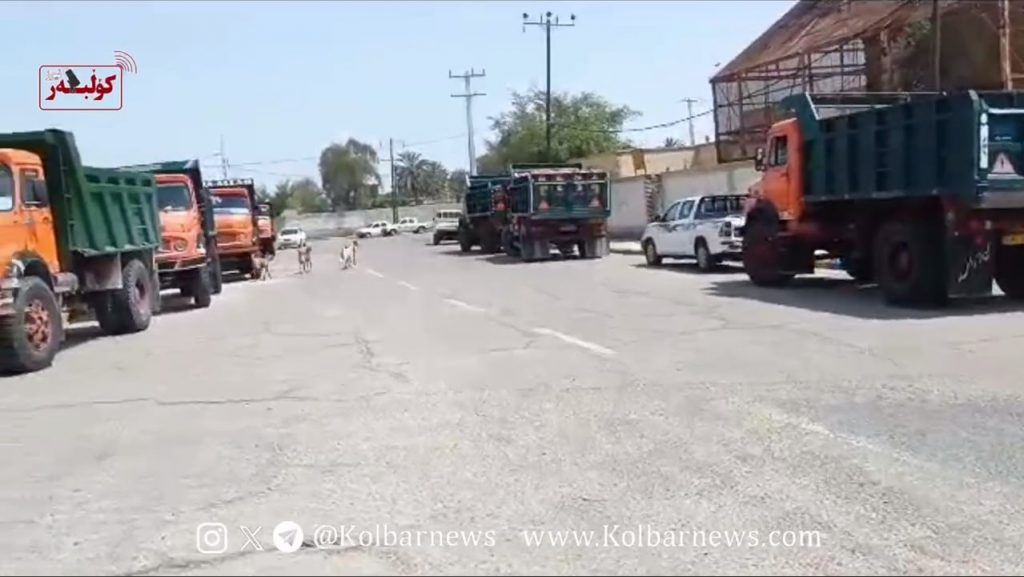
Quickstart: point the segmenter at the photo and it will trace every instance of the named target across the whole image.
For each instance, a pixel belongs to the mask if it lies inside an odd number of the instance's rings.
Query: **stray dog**
[[[253,257],[254,265],[254,272],[253,279],[263,281],[272,278],[270,267],[270,263],[272,257],[265,255],[256,255]]]
[[[339,259],[343,270],[356,266],[356,255],[358,244],[358,240],[352,240],[343,244]]]
[[[312,268],[311,251],[311,246],[305,245],[297,249],[300,273],[306,273],[311,272]]]

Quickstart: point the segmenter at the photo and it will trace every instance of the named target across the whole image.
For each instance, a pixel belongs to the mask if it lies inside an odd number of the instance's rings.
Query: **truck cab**
[[[206,185],[210,191],[217,234],[217,245],[223,270],[236,270],[249,276],[254,270],[253,258],[259,250],[258,212],[253,181],[249,179],[228,179],[230,180],[209,181]]]
[[[49,275],[54,275],[60,272],[59,256],[41,157],[30,152],[8,148],[0,150],[0,270],[8,271],[13,267],[21,266],[22,257],[31,256],[30,262],[39,263],[31,266],[45,266]],[[2,282],[7,280],[7,274]]]
[[[206,258],[199,208],[196,199],[196,194],[187,176],[178,174],[157,174],[156,178],[160,216],[162,242],[157,257],[158,266],[170,263],[183,266],[204,262]]]

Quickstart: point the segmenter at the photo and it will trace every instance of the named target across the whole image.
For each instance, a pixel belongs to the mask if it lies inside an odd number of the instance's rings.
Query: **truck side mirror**
[[[766,170],[765,159],[766,155],[764,147],[758,147],[755,152],[754,165],[756,171],[762,172]]]

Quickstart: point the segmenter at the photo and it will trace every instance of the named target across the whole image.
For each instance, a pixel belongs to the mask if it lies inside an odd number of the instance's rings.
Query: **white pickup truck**
[[[412,233],[419,234],[424,232],[430,227],[432,223],[419,222],[418,219],[414,217],[402,217],[397,224],[398,231],[402,233]]]
[[[647,264],[652,267],[661,264],[663,258],[694,258],[700,271],[709,271],[722,261],[742,261],[742,228],[744,224],[743,208],[747,196],[743,194],[718,194],[697,196],[681,199],[673,203],[653,222],[646,226],[641,241]]]
[[[376,221],[369,225],[358,229],[355,234],[359,238],[365,238],[379,236],[390,236],[397,234],[398,230],[396,226],[385,221]]]

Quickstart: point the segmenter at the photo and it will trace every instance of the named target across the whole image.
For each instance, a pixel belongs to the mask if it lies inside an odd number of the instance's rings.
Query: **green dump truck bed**
[[[481,216],[488,215],[495,211],[494,200],[494,194],[500,186],[508,183],[512,178],[507,175],[477,175],[469,178],[465,198],[465,213],[467,217]]]
[[[863,199],[938,196],[955,198],[968,205],[985,207],[1024,206],[1024,92],[981,92],[969,91],[949,94],[799,94],[785,98],[782,105],[794,114],[803,136],[803,173],[805,198],[808,203]]]
[[[512,165],[512,176],[507,186],[511,213],[519,215],[529,215],[531,219],[569,220],[609,218],[610,212],[609,174],[605,171],[584,169],[578,164],[566,165]]]
[[[142,250],[154,250],[160,245],[160,234],[155,182],[149,174],[82,166],[72,133],[50,128],[43,131],[0,134],[0,148],[10,148],[28,151],[39,155],[43,161],[49,198],[62,268],[71,271],[74,253],[86,257]]]

